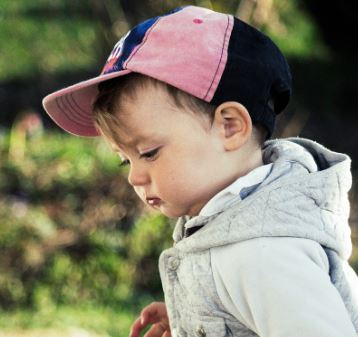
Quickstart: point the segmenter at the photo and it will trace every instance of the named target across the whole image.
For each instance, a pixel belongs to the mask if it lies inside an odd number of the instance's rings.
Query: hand
[[[145,307],[142,311],[139,317],[136,319],[131,328],[130,337],[138,337],[140,333],[147,325],[152,324],[152,326],[145,335],[144,337],[171,337],[169,321],[166,308],[165,303],[161,302],[153,302]]]

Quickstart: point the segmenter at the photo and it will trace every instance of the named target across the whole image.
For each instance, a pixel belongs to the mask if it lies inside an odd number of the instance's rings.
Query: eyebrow
[[[124,146],[125,147],[132,148],[136,146],[142,141],[144,141],[150,139],[155,139],[155,137],[150,135],[144,136],[138,136],[128,141],[119,140],[119,144]],[[117,144],[117,142],[114,142],[112,145],[112,150],[115,152],[120,153],[120,150]]]
[[[113,151],[117,152],[119,151],[119,147],[118,147],[117,143],[126,147],[132,147],[136,146],[139,142],[147,138],[145,137],[139,137],[141,136],[131,139],[133,140],[126,141],[119,139],[112,144],[112,150],[115,150]],[[118,136],[115,138],[119,138]]]

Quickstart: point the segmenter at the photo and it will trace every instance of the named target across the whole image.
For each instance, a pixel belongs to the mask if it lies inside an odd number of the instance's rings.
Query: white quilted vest
[[[217,294],[210,262],[210,248],[230,244],[258,237],[275,237],[286,236],[310,239],[319,243],[326,251],[330,265],[330,278],[342,297],[357,332],[358,330],[358,297],[356,292],[357,278],[351,285],[344,268],[351,253],[350,229],[348,223],[349,210],[348,193],[351,186],[350,159],[345,155],[332,152],[315,142],[298,138],[265,142],[263,157],[265,163],[274,162],[271,173],[257,189],[243,200],[220,213],[209,217],[179,218],[173,235],[175,242],[174,247],[166,250],[160,256],[159,266],[172,333],[172,337],[222,337],[227,336],[251,337],[258,336],[225,310]],[[203,227],[189,237],[185,237],[184,225],[187,220]],[[314,159],[320,171],[309,173],[314,165]]]

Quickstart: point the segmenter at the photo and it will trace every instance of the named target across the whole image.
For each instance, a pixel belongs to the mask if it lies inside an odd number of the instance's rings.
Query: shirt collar
[[[246,175],[239,178],[231,184],[219,192],[211,199],[207,203],[200,211],[199,216],[210,216],[220,212],[223,208],[227,206],[243,199],[248,195],[252,187],[259,185],[267,176],[271,172],[272,163],[260,166],[251,171]]]

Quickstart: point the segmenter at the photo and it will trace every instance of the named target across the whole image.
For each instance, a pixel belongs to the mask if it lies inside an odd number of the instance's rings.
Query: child
[[[179,217],[173,234],[174,246],[161,254],[159,265],[166,303],[155,302],[145,308],[132,327],[131,336],[136,337],[145,326],[153,324],[146,336],[182,336],[339,337],[357,337],[358,323],[357,276],[347,263],[352,250],[348,222],[349,207],[347,193],[351,185],[350,160],[346,155],[332,152],[312,141],[298,138],[265,141],[272,134],[276,115],[286,107],[291,93],[291,77],[286,61],[278,49],[268,37],[234,17],[193,6],[177,9],[169,14],[148,20],[137,26],[118,42],[99,76],[51,94],[44,99],[44,107],[59,126],[71,133],[83,136],[104,136],[121,156],[124,165],[130,165],[128,180],[142,201],[169,217]]]

